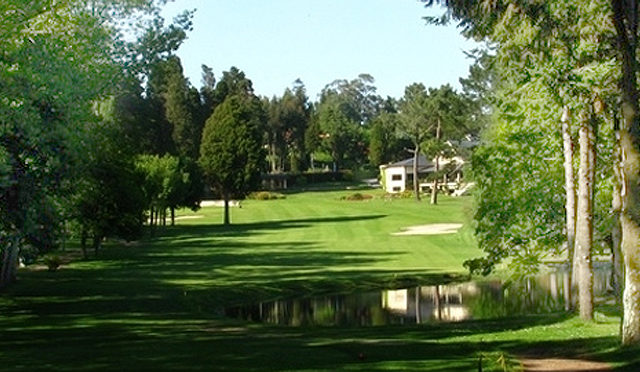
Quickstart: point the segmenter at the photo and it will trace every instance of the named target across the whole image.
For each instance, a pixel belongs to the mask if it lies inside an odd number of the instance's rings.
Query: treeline
[[[428,22],[439,24],[456,20],[467,36],[486,43],[487,47],[477,53],[478,62],[472,71],[479,78],[491,119],[483,135],[484,143],[475,153],[472,166],[477,185],[476,237],[486,256],[466,263],[473,272],[489,273],[496,265],[507,262],[516,273],[523,275],[533,274],[545,260],[565,258],[577,288],[577,306],[581,317],[586,320],[594,319],[593,269],[597,254],[604,253],[612,257],[614,272],[612,285],[623,306],[622,343],[629,344],[640,342],[640,212],[640,128],[638,105],[637,80],[640,70],[637,57],[639,8],[637,3],[617,0],[581,1],[443,1],[421,0],[428,6],[438,3],[448,8],[443,17],[429,17]]]
[[[94,0],[88,3],[74,0],[51,3],[47,1],[5,1],[0,4],[0,231],[1,264],[0,288],[14,281],[18,260],[28,263],[39,255],[58,249],[70,237],[78,237],[86,257],[90,248],[97,255],[105,236],[130,240],[140,238],[146,223],[152,233],[161,225],[173,220],[175,208],[197,208],[205,192],[227,202],[259,188],[262,174],[374,169],[381,164],[424,153],[431,157],[449,151],[443,142],[477,132],[478,104],[469,94],[456,92],[449,86],[428,89],[419,83],[408,86],[404,97],[384,99],[377,94],[373,78],[365,73],[351,80],[336,80],[325,87],[316,103],[310,100],[301,81],[296,81],[278,97],[260,97],[254,92],[250,78],[234,66],[217,78],[210,67],[203,65],[201,86],[196,89],[184,75],[180,60],[175,53],[191,28],[192,12],[186,12],[166,25],[154,0]],[[228,207],[223,222],[229,223]]]

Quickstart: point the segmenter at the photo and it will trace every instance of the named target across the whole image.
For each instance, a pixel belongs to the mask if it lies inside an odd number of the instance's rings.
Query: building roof
[[[423,154],[418,157],[418,173],[435,172],[435,164],[431,161],[427,160],[427,158]],[[408,169],[408,171],[413,169],[414,159],[413,157],[394,163],[381,166],[381,168],[404,167]]]

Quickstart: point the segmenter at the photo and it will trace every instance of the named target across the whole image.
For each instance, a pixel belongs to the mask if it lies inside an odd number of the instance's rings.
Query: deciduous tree
[[[110,16],[124,14],[133,8],[150,6],[151,1],[97,1],[90,4],[78,1],[63,1],[59,2],[37,1],[24,2],[5,1],[0,4],[0,84],[3,88],[0,99],[0,181],[0,244],[2,257],[0,288],[8,285],[15,276],[16,259],[35,216],[31,213],[42,200],[53,200],[52,206],[64,204],[61,189],[73,175],[74,165],[81,161],[83,137],[96,121],[92,107],[94,101],[111,91],[113,81],[117,74],[114,40],[115,36],[107,26]]]

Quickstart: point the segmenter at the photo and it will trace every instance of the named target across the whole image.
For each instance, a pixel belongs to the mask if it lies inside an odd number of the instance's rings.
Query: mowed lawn
[[[362,277],[389,280],[396,278],[438,276],[449,274],[464,275],[463,261],[481,255],[473,240],[470,227],[462,229],[459,234],[424,236],[392,236],[409,226],[437,223],[469,223],[470,200],[466,198],[442,198],[440,205],[432,206],[427,202],[417,203],[410,199],[384,199],[380,197],[363,201],[347,201],[340,198],[355,193],[352,191],[336,192],[311,192],[290,194],[283,200],[260,201],[252,200],[242,201],[242,208],[231,208],[232,227],[221,227],[222,208],[204,208],[194,213],[186,211],[178,215],[178,228],[168,232],[167,245],[172,248],[165,253],[171,256],[178,255],[173,259],[189,261],[188,255],[194,255],[211,263],[210,267],[197,265],[183,275],[169,281],[174,284],[186,287],[205,287],[223,282],[245,284],[273,283],[279,281],[324,281],[338,278],[351,279]]]
[[[597,323],[585,325],[563,315],[423,326],[387,326],[364,328],[301,328],[254,324],[223,318],[225,307],[299,295],[424,284],[456,280],[466,275],[461,262],[478,256],[469,226],[471,199],[442,197],[439,206],[407,199],[355,201],[340,200],[356,191],[290,193],[285,200],[245,201],[232,211],[232,227],[222,227],[222,208],[208,207],[195,212],[179,211],[177,225],[157,232],[156,237],[129,244],[110,241],[97,259],[77,260],[77,248],[70,244],[64,255],[70,262],[54,273],[38,267],[21,270],[18,283],[0,297],[0,371],[421,371],[478,371],[478,360],[482,355],[484,371],[502,371],[501,360],[524,350],[550,348],[554,350],[580,350],[627,367],[626,358],[637,361],[635,350],[620,354],[615,348],[618,318],[601,314]],[[465,223],[458,234],[434,236],[393,236],[403,228],[434,223]]]

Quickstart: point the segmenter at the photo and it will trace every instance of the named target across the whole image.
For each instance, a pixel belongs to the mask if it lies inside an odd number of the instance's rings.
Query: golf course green
[[[411,371],[479,371],[519,371],[521,355],[556,355],[584,357],[605,362],[618,370],[638,370],[639,350],[618,348],[619,313],[615,305],[601,304],[594,323],[583,323],[569,314],[534,315],[492,320],[475,320],[443,324],[365,327],[288,327],[247,322],[223,317],[227,307],[296,296],[337,293],[444,283],[467,279],[463,261],[481,255],[473,239],[471,197],[441,197],[437,206],[408,199],[386,197],[378,190],[292,191],[279,200],[246,200],[231,210],[231,226],[222,226],[222,207],[204,207],[197,211],[179,210],[175,226],[160,227],[154,237],[131,242],[108,241],[98,257],[83,261],[75,242],[71,240],[60,254],[64,265],[52,272],[40,263],[21,269],[17,283],[0,296],[0,371]],[[459,231],[432,235],[395,235],[409,228],[433,224],[463,224]],[[366,194],[364,198],[351,198],[355,193]]]

